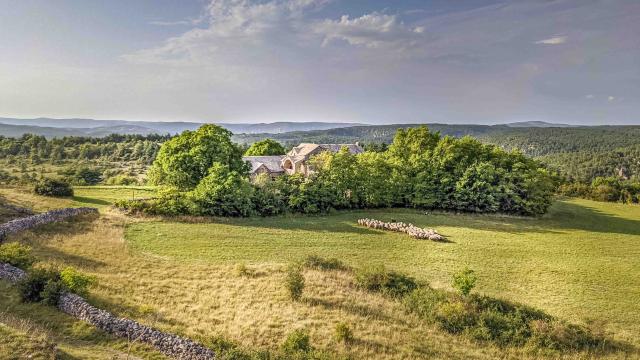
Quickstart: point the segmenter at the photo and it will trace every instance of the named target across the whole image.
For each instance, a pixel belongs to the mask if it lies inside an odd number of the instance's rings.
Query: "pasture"
[[[503,349],[447,334],[405,312],[400,302],[357,289],[349,273],[305,270],[306,286],[301,302],[290,302],[283,287],[284,265],[312,254],[339,259],[355,268],[383,263],[389,269],[405,272],[438,288],[450,288],[451,274],[467,265],[479,274],[478,292],[534,306],[565,320],[595,326],[636,347],[640,344],[640,207],[573,199],[557,201],[546,216],[536,219],[483,215],[463,215],[423,212],[406,209],[342,212],[321,216],[293,216],[241,219],[210,219],[194,218],[172,219],[126,217],[107,207],[115,199],[134,197],[130,187],[77,188],[75,199],[48,199],[13,189],[0,189],[0,195],[8,201],[41,210],[67,206],[100,206],[101,216],[47,227],[12,238],[32,245],[37,257],[50,264],[71,265],[98,278],[98,284],[90,290],[90,301],[113,312],[168,330],[205,341],[221,336],[249,348],[276,349],[290,331],[302,327],[309,329],[313,345],[356,358],[534,358],[544,355],[513,348]],[[95,332],[42,305],[20,305],[13,290],[4,286],[0,307],[25,322],[42,329],[69,354],[125,354],[127,343]],[[361,217],[411,222],[419,226],[434,227],[451,241],[446,243],[414,240],[405,235],[358,227],[354,222]],[[337,322],[350,323],[357,341],[350,346],[336,344],[332,337]],[[635,349],[630,353],[611,353],[605,357],[622,358],[638,355]],[[237,275],[237,264],[246,264],[250,275]],[[145,348],[134,348],[134,354],[142,355]],[[565,358],[581,358],[581,354],[566,354]],[[140,195],[153,190],[140,188]],[[24,341],[20,334],[15,341]]]

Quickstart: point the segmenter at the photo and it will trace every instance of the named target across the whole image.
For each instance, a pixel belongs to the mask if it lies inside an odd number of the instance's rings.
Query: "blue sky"
[[[300,0],[140,0],[120,1],[60,0],[56,1],[0,0],[0,117],[80,117],[106,119],[239,122],[304,121],[335,121],[377,123],[435,122],[458,123],[492,123],[535,120],[578,124],[640,124],[640,0],[523,0],[519,1],[441,0],[426,1]]]

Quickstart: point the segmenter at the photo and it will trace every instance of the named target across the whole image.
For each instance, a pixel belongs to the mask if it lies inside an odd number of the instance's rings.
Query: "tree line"
[[[0,157],[10,161],[14,159],[27,160],[36,165],[44,162],[57,162],[65,160],[81,160],[104,159],[112,161],[136,161],[150,164],[154,160],[161,143],[169,139],[170,135],[125,135],[113,134],[102,138],[86,137],[67,137],[48,139],[43,136],[26,134],[18,138],[12,138],[0,136]]]
[[[384,151],[367,151],[361,154],[351,154],[346,148],[337,153],[323,152],[310,160],[313,173],[308,178],[298,174],[278,176],[275,180],[264,176],[251,183],[248,176],[248,164],[242,160],[243,149],[231,141],[231,132],[214,125],[206,125],[195,131],[187,131],[163,144],[149,172],[150,182],[162,186],[159,198],[148,201],[121,202],[119,206],[132,210],[158,214],[182,214],[228,216],[273,215],[287,212],[316,213],[339,209],[352,209],[386,207],[406,207],[476,212],[496,212],[524,215],[537,215],[545,213],[550,205],[555,186],[553,178],[540,163],[516,151],[507,152],[493,145],[486,145],[470,137],[457,138],[441,135],[424,127],[398,130],[391,145]]]

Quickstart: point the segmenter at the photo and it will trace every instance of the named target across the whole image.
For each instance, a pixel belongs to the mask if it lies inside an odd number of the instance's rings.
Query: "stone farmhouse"
[[[341,148],[346,147],[351,154],[361,154],[364,150],[358,143],[354,144],[322,144],[302,143],[295,147],[285,155],[267,156],[246,156],[242,158],[251,164],[250,174],[251,178],[264,173],[274,177],[284,174],[302,174],[306,176],[310,175],[313,171],[310,167],[307,162],[311,157],[325,151],[329,151],[334,153],[339,152]]]

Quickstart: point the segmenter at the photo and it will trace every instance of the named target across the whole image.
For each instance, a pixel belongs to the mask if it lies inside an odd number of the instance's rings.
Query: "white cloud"
[[[328,0],[213,0],[205,7],[198,25],[155,46],[122,56],[121,66],[158,76],[155,83],[145,77],[143,85],[150,88],[149,93],[166,98],[151,105],[165,108],[176,102],[176,109],[204,115],[211,114],[232,121],[274,120],[327,119],[370,121],[455,121],[459,119],[490,119],[494,121],[523,113],[542,116],[575,116],[573,106],[567,106],[583,89],[596,89],[600,92],[624,92],[620,84],[631,87],[629,75],[620,75],[612,66],[620,57],[607,57],[621,48],[630,51],[637,41],[629,36],[637,23],[631,11],[621,12],[603,5],[574,2],[561,12],[556,2],[522,1],[436,14],[415,12],[409,17],[404,12],[367,7],[347,10],[327,18],[337,7],[324,8]],[[534,43],[550,47],[571,41],[571,46],[557,46],[551,51],[531,51],[532,39],[542,39]],[[594,13],[603,14],[602,30],[588,30]],[[584,110],[579,116],[588,117],[594,102],[580,103]],[[588,94],[583,98],[607,100],[607,96]],[[620,15],[629,18],[620,26]],[[175,98],[189,105],[179,107]],[[596,57],[604,61],[588,62]],[[163,77],[172,79],[168,86]]]
[[[419,34],[424,33],[425,27],[420,27],[410,28],[400,21],[396,15],[387,15],[374,12],[360,17],[351,19],[348,15],[344,15],[338,20],[333,20],[327,19],[314,25],[313,28],[314,32],[324,37],[323,46],[327,45],[333,40],[338,39],[343,40],[352,45],[364,46],[370,48],[377,48],[385,46],[409,46],[414,45],[419,38]]]
[[[566,36],[556,36],[554,37],[538,41],[535,42],[535,44],[550,45],[558,45],[563,44],[567,41],[568,37]]]
[[[617,99],[613,96],[608,96],[607,100],[610,102],[612,102],[616,100]]]

